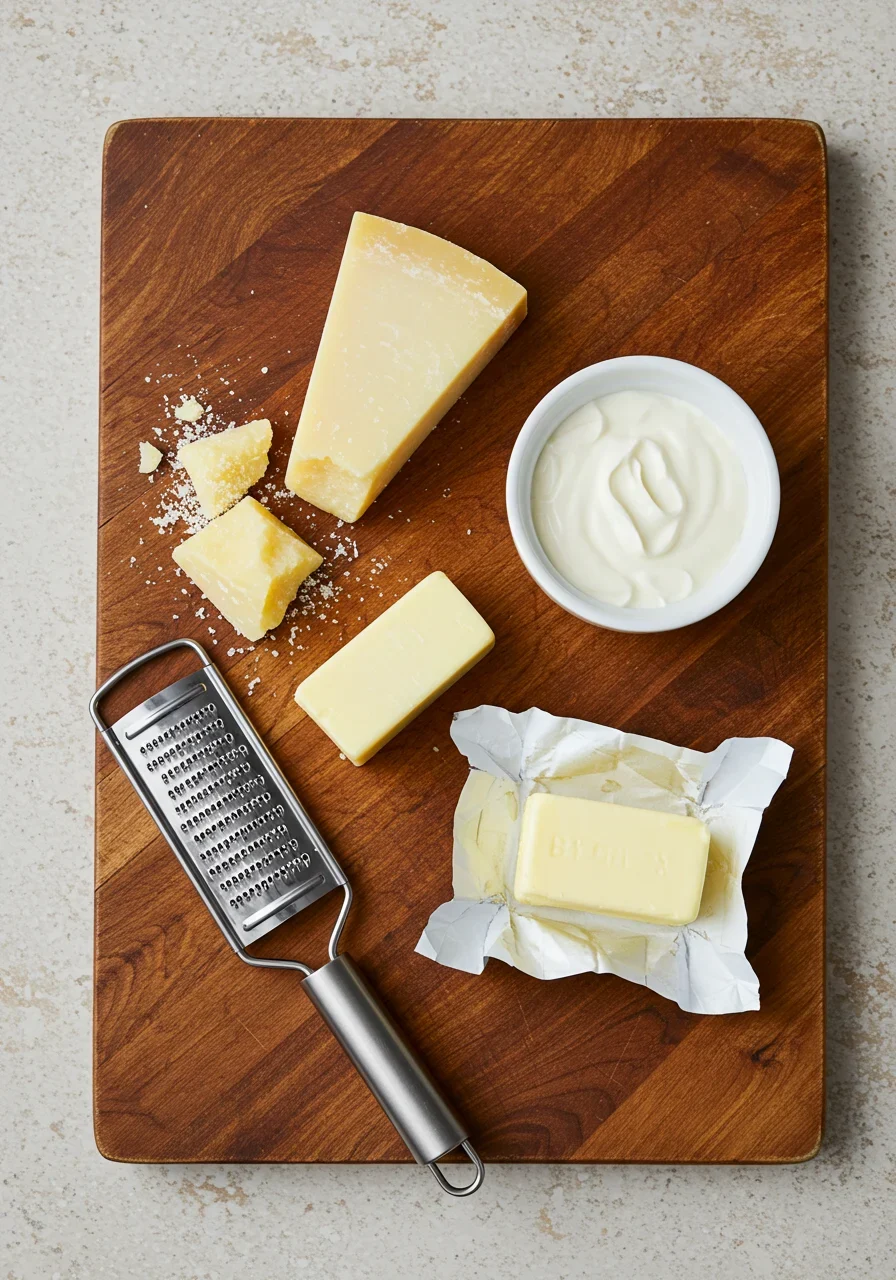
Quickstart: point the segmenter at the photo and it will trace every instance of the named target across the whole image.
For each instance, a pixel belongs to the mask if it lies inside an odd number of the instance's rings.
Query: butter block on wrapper
[[[693,817],[543,792],[531,795],[525,803],[513,893],[521,904],[607,914],[654,924],[681,926],[692,923],[699,914],[710,840],[707,826]]]
[[[539,979],[553,979],[588,972],[610,972],[651,989],[693,1013],[730,1013],[759,1009],[759,981],[746,958],[747,920],[741,882],[765,809],[787,774],[793,749],[775,738],[729,738],[712,752],[703,753],[585,721],[554,717],[536,708],[520,714],[487,705],[455,715],[450,736],[472,766],[455,810],[453,840],[453,898],[432,912],[416,951],[438,962],[471,973],[481,973],[489,959],[499,959]],[[515,891],[523,816],[530,796],[570,797],[596,806],[624,807],[694,819],[705,825],[709,838],[705,878],[697,916],[689,923],[648,922],[603,912],[522,902]]]

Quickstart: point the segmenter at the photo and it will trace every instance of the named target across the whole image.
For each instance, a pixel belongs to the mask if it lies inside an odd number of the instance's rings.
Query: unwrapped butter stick
[[[404,595],[301,683],[295,694],[296,701],[355,765],[363,764],[492,648],[495,636],[485,621],[443,572],[433,572]]]

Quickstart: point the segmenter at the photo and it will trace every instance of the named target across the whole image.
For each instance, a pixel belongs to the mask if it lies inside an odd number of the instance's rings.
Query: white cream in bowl
[[[520,431],[508,465],[506,497],[510,531],[524,565],[543,591],[567,611],[593,624],[623,632],[662,632],[701,621],[731,601],[753,578],[769,550],[779,516],[780,486],[773,449],[756,415],[732,388],[699,367],[658,356],[625,356],[593,364],[565,378],[535,406]]]
[[[715,424],[695,404],[655,391],[629,388],[590,400],[571,413],[547,439],[534,468],[531,497],[534,528],[551,563],[569,583],[593,599],[618,607],[657,608],[686,599],[716,576],[730,558],[744,530],[747,504],[746,476],[737,454]]]

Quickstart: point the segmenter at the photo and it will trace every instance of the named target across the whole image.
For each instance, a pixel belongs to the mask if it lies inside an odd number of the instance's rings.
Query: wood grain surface
[[[811,1157],[820,1141],[823,1101],[823,915],[826,613],[826,179],[823,137],[810,123],[771,120],[433,121],[133,120],[111,130],[104,160],[98,680],[144,649],[175,636],[193,636],[209,648],[351,878],[358,897],[345,940],[463,1114],[486,1161],[793,1161]],[[760,1013],[701,1018],[614,976],[538,982],[495,961],[477,978],[432,964],[412,950],[432,909],[451,895],[451,817],[467,768],[447,737],[452,712],[485,702],[587,718],[708,751],[727,735],[774,734],[796,747],[791,775],[769,810],[745,879],[752,961],[762,985]],[[170,552],[186,530],[152,523],[175,479],[165,462],[152,482],[137,473],[137,441],[175,438],[163,400],[204,386],[215,410],[237,422],[268,415],[275,426],[271,472],[278,489],[353,210],[404,220],[457,242],[514,276],[529,289],[529,318],[364,517],[350,528],[275,490],[270,508],[325,553],[334,596],[321,595],[252,651],[174,570]],[[408,1155],[289,972],[251,970],[238,962],[103,745],[97,755],[95,1106],[97,1144],[108,1158],[143,1161],[404,1161]],[[623,635],[595,629],[559,610],[526,575],[509,538],[502,490],[515,434],[541,395],[572,371],[603,358],[646,351],[695,362],[732,384],[765,423],[782,471],[782,519],[769,559],[744,593],[713,619],[671,634]],[[496,650],[361,770],[348,763],[291,700],[297,682],[421,576],[444,568],[496,630]],[[266,953],[322,962],[333,908],[321,902],[259,944]],[[109,708],[110,719],[183,672],[176,662],[129,686]]]

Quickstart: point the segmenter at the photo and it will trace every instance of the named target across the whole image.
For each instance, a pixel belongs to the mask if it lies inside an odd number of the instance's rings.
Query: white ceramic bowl
[[[704,619],[731,601],[750,582],[765,558],[776,530],[780,501],[780,481],[773,449],[757,417],[740,396],[718,378],[695,366],[677,360],[646,355],[615,358],[589,366],[568,377],[546,395],[529,415],[516,441],[508,467],[506,501],[511,532],[520,558],[535,581],[558,605],[593,625],[626,632],[658,632],[679,628]],[[685,599],[656,608],[627,608],[596,601],[569,583],[551,563],[538,540],[531,513],[531,492],[534,470],[542,449],[554,430],[575,410],[596,397],[631,389],[655,391],[687,401],[703,411],[728,439],[743,465],[747,487],[747,511],[744,531],[727,564],[714,578]]]

